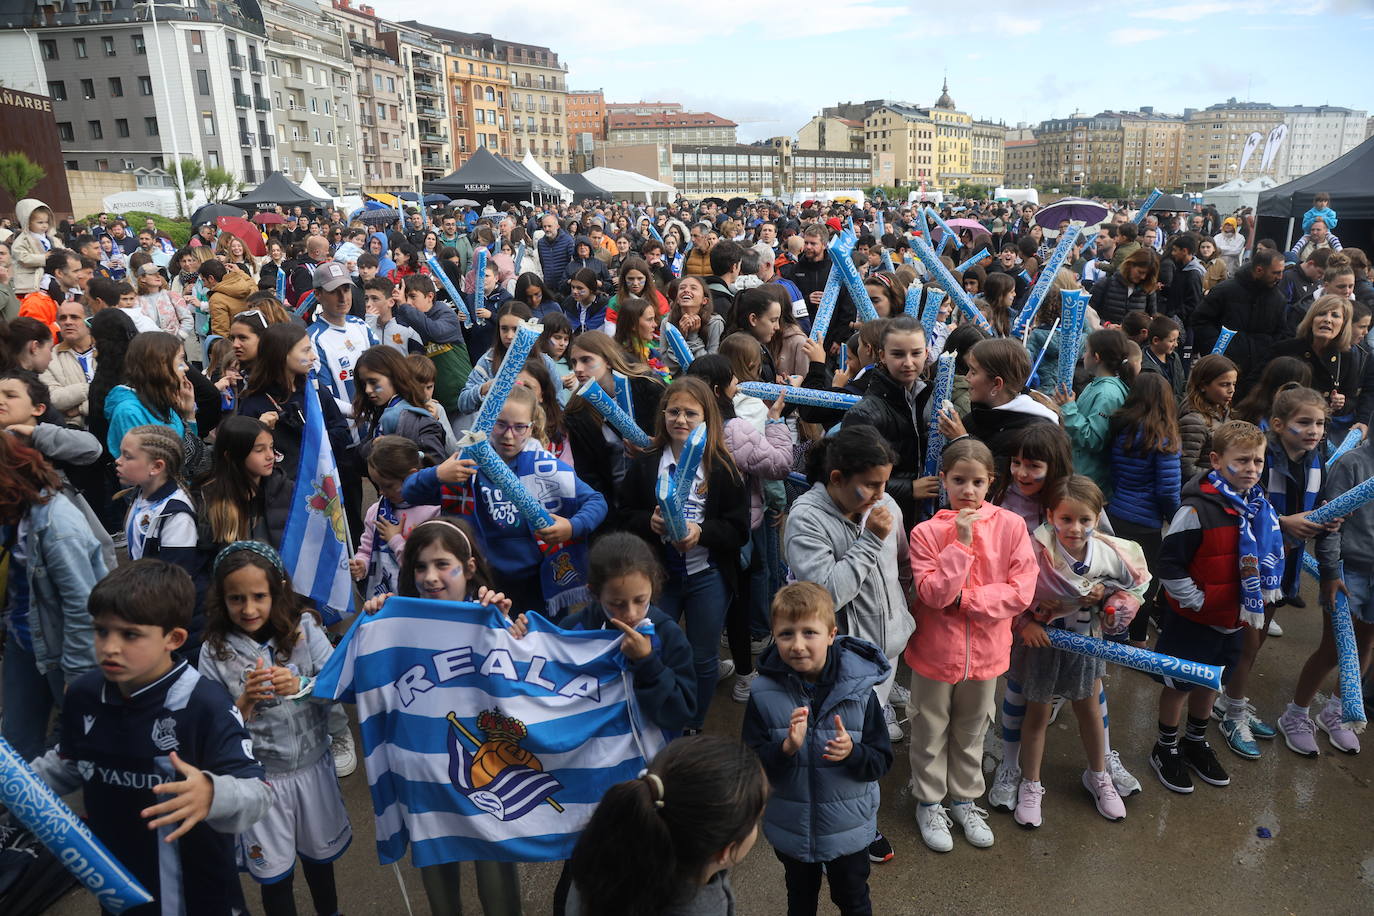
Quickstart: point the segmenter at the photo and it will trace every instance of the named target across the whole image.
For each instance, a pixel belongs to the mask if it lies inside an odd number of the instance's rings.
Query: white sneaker
[[[1112,750],[1107,756],[1107,771],[1110,776],[1119,796],[1124,799],[1142,791],[1141,783],[1125,768],[1121,761],[1119,752]]]
[[[884,721],[887,727],[890,740],[895,743],[903,740],[905,734],[899,722],[894,709],[891,704],[882,706]]]
[[[944,853],[952,851],[953,843],[950,828],[952,820],[946,808],[940,804],[927,805],[917,804],[916,818],[923,842],[933,851]]]
[[[718,666],[718,682],[726,679],[735,673],[736,667],[733,659],[720,659]]]
[[[999,763],[994,777],[993,784],[988,793],[989,806],[993,808],[1011,812],[1016,808],[1017,794],[1022,775],[1018,764],[1005,759]]]
[[[773,638],[771,634],[766,634],[760,637],[750,639],[751,653],[755,656],[762,654],[767,648],[773,644]]]
[[[972,802],[955,802],[950,808],[952,820],[960,825],[968,842],[976,848],[988,848],[994,844],[994,836],[987,822],[988,812]]]
[[[905,708],[909,705],[911,696],[909,689],[894,683],[889,694],[889,704],[895,707],[899,706]]]
[[[1065,703],[1064,697],[1056,695],[1052,697],[1050,715],[1047,725],[1054,725]]]
[[[747,703],[751,694],[752,684],[758,675],[758,671],[756,670],[749,674],[738,675],[732,689],[732,698],[734,702],[741,703]]]
[[[1266,632],[1268,636],[1274,638],[1281,638],[1284,634],[1276,619],[1269,622]]]
[[[357,759],[353,737],[350,730],[346,729],[337,735],[331,737],[331,751],[337,776],[341,778],[346,777],[355,772],[357,765]]]

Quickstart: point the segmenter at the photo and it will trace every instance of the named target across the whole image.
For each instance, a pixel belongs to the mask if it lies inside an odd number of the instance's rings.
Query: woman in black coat
[[[1120,325],[1129,311],[1140,310],[1152,315],[1157,313],[1157,295],[1155,289],[1158,280],[1160,264],[1159,256],[1151,249],[1142,247],[1127,257],[1118,270],[1105,281],[1094,284],[1090,304],[1104,324]]]
[[[1330,409],[1327,436],[1338,444],[1354,423],[1368,423],[1370,417],[1358,415],[1357,406],[1362,390],[1361,386],[1366,356],[1360,348],[1352,345],[1353,310],[1351,301],[1339,295],[1325,295],[1314,302],[1297,328],[1296,337],[1278,343],[1271,349],[1270,358],[1292,355],[1308,364],[1312,371],[1311,387],[1326,397]]]

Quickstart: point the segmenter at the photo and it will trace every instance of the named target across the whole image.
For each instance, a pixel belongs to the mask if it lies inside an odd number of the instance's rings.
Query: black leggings
[[[1112,526],[1115,536],[1134,541],[1140,545],[1152,578],[1139,610],[1129,627],[1129,639],[1136,641],[1146,640],[1149,616],[1162,612],[1158,605],[1160,583],[1157,572],[1163,537],[1161,528],[1157,526],[1144,526],[1127,521],[1109,513],[1108,518]]]
[[[300,865],[308,886],[316,913],[320,916],[332,916],[338,911],[337,894],[332,863],[311,863],[302,859]],[[293,894],[294,872],[274,883],[261,885],[261,897],[266,916],[296,916],[297,911]]]

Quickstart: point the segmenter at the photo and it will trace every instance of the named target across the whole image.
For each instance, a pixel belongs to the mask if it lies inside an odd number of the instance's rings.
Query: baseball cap
[[[313,284],[315,288],[327,291],[333,291],[352,281],[346,267],[335,261],[329,261],[316,268],[313,275]]]

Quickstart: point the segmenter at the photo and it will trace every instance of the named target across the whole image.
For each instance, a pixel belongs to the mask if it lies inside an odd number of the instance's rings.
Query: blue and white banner
[[[294,488],[280,553],[298,594],[313,599],[327,626],[338,622],[344,614],[353,611],[353,588],[348,563],[351,551],[339,472],[326,429],[319,400],[317,378],[312,371],[303,401],[305,421]]]
[[[384,865],[401,858],[409,844],[415,866],[471,860],[555,861],[567,858],[592,811],[611,784],[634,778],[663,745],[662,735],[641,717],[616,630],[565,631],[531,611],[527,636],[516,640],[500,610],[473,604],[392,597],[375,616],[361,615],[316,680],[314,694],[357,704],[368,778],[373,800],[379,858]],[[647,620],[640,631],[652,633]]]

